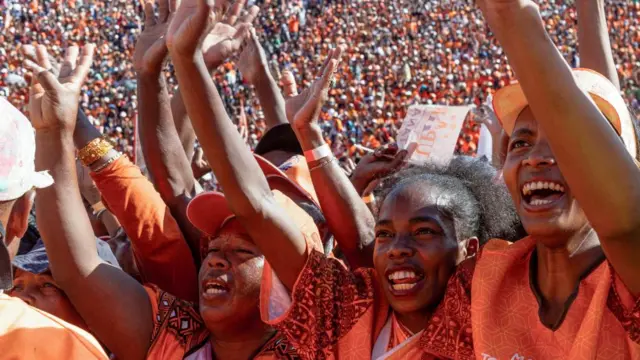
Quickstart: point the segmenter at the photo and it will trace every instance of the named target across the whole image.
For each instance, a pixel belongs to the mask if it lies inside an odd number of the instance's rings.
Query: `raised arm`
[[[620,84],[618,74],[613,58],[608,30],[607,20],[605,10],[605,0],[577,0],[576,3],[578,22],[578,45],[580,57],[581,67],[594,70],[602,74],[606,77],[620,90]]]
[[[246,145],[241,139],[237,129],[227,115],[222,101],[210,76],[201,53],[200,36],[213,27],[212,34],[222,27],[231,26],[235,21],[230,20],[239,13],[242,2],[237,2],[223,19],[214,18],[214,5],[212,0],[184,0],[177,12],[168,31],[168,45],[175,68],[178,82],[190,85],[182,88],[182,94],[187,110],[204,151],[217,178],[224,189],[225,195],[232,210],[261,250],[284,284],[292,288],[306,260],[306,241],[302,233],[279,207],[260,168]],[[243,40],[249,33],[250,25],[242,24],[238,28],[233,38],[223,39],[218,45],[221,52],[228,51],[229,47],[240,46]]]
[[[254,29],[252,29],[243,51],[240,55],[238,66],[244,78],[255,87],[255,91],[264,113],[265,121],[268,129],[278,125],[288,123],[285,107],[285,101],[281,93],[277,83],[273,77],[269,68],[266,56],[257,36]]]
[[[331,84],[331,79],[339,61],[342,51],[338,48],[332,52],[326,62],[321,79],[298,95],[288,98],[286,103],[287,113],[306,157],[315,149],[326,148],[326,153],[310,158],[311,177],[323,212],[327,221],[330,231],[334,234],[340,249],[344,254],[352,268],[372,266],[375,221],[371,212],[331,152],[324,139],[321,128],[317,122]]]
[[[86,45],[76,67],[78,47],[67,48],[59,79],[52,73],[46,50],[42,45],[37,47],[38,63],[27,61],[27,65],[33,72],[33,82],[30,94],[30,114],[33,125],[36,130],[36,168],[49,170],[56,182],[51,188],[37,190],[38,201],[37,212],[38,226],[46,246],[51,265],[52,273],[85,321],[101,341],[121,359],[144,359],[150,342],[152,329],[151,306],[144,288],[126,273],[101,261],[97,254],[95,239],[87,216],[83,206],[76,176],[75,153],[73,138],[81,85],[91,65],[94,45]]]
[[[134,67],[137,73],[139,130],[140,140],[147,167],[156,188],[178,222],[189,245],[193,258],[199,265],[200,255],[200,241],[202,234],[187,220],[186,209],[189,202],[196,194],[196,183],[191,168],[191,160],[184,151],[172,117],[170,101],[163,72],[163,66],[168,53],[164,37],[171,18],[176,9],[170,9],[176,2],[167,0],[158,0],[160,11],[158,19],[154,16],[152,3],[147,3],[145,7],[145,28],[138,39],[134,56]]]
[[[636,294],[640,293],[640,264],[637,260],[640,249],[640,206],[640,171],[619,137],[591,99],[578,87],[570,69],[544,29],[538,7],[530,0],[484,0],[479,2],[489,25],[504,49],[522,87],[532,111],[545,134],[563,175],[599,237],[606,256],[629,289]],[[615,204],[604,211],[603,204]]]

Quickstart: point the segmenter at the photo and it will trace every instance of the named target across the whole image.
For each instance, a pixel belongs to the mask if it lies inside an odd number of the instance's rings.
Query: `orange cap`
[[[606,77],[592,70],[579,68],[573,70],[573,75],[579,88],[589,95],[599,109],[605,116],[622,139],[628,152],[635,158],[636,152],[636,137],[632,122],[631,116],[619,91]],[[495,92],[493,99],[493,108],[506,133],[511,135],[517,118],[528,104],[527,100],[519,83],[515,82]]]

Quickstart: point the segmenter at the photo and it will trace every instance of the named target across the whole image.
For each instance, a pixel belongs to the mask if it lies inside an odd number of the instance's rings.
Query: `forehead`
[[[526,106],[521,112],[516,119],[514,126],[513,134],[516,134],[518,130],[524,129],[533,130],[531,131],[537,130],[538,125],[536,120],[529,106]]]
[[[237,219],[233,218],[227,222],[219,232],[217,236],[212,238],[208,240],[209,247],[213,245],[216,246],[220,246],[225,244],[234,245],[250,245],[254,246],[253,242],[251,238],[246,230],[240,223]]]
[[[443,208],[447,208],[451,201],[451,197],[437,185],[434,184],[426,179],[420,179],[396,188],[386,197],[380,209],[379,220],[390,220],[398,218],[414,217],[421,215],[425,216],[434,215],[440,212]]]
[[[39,278],[42,279],[48,280],[52,280],[53,278],[52,276],[48,271],[40,274],[36,274],[17,268],[16,267],[14,278],[16,280],[21,280],[25,281],[30,280],[35,280]]]

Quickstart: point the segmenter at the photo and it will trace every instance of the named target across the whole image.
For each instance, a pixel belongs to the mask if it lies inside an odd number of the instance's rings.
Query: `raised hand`
[[[351,176],[351,180],[358,193],[362,195],[372,182],[385,176],[388,175],[400,167],[407,156],[407,150],[399,150],[396,144],[390,144],[376,149],[374,153],[365,155],[357,165]]]
[[[311,128],[319,129],[317,122],[319,116],[322,108],[328,97],[328,93],[335,70],[336,70],[342,54],[342,50],[339,46],[331,52],[320,71],[320,76],[313,82],[311,86],[304,90],[299,94],[286,99],[286,109],[287,117],[296,131],[305,131]]]
[[[485,105],[480,106],[475,108],[470,111],[470,120],[471,120],[480,124],[484,124],[492,135],[493,136],[500,136],[502,131],[502,127],[493,110],[489,106]]]
[[[36,48],[36,61],[26,59],[25,66],[33,73],[30,94],[29,110],[32,124],[36,130],[52,128],[58,128],[74,132],[81,86],[91,67],[95,47],[92,43],[82,48],[81,55],[77,46],[70,46],[66,50],[63,62],[58,76],[53,73],[52,66],[46,48],[40,44]]]
[[[154,2],[151,0],[145,2],[144,7],[145,16],[144,29],[137,40],[133,60],[134,69],[140,74],[142,72],[155,74],[161,71],[164,60],[167,56],[168,52],[166,41],[166,36],[167,30],[176,11],[177,4],[177,0],[156,0],[158,6],[159,14],[157,18],[154,13]]]
[[[21,51],[25,58],[34,62],[37,62],[36,47],[30,44],[26,44],[22,46]],[[58,76],[60,72],[60,65],[55,59],[52,55],[48,54],[48,58],[51,65],[51,70],[54,75]]]
[[[206,65],[209,69],[213,69],[217,67],[230,57],[236,54],[241,50],[244,41],[248,38],[252,23],[259,11],[258,6],[253,6],[246,10],[245,14],[241,16],[246,0],[237,0],[213,27],[213,29],[204,37],[202,48]],[[241,67],[244,76],[244,72]]]
[[[251,84],[255,84],[258,81],[260,81],[260,76],[270,70],[269,69],[266,55],[253,28],[252,28],[249,36],[246,37],[243,45],[243,49],[240,55],[237,65],[241,73],[243,78]]]
[[[201,38],[212,28],[216,21],[215,0],[182,0],[177,9],[166,32],[166,42],[169,50],[173,56],[193,56],[202,45]]]

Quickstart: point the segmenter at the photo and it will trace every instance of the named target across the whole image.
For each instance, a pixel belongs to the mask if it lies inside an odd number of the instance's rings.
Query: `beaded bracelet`
[[[117,152],[115,156],[112,157],[108,160],[102,164],[98,167],[94,169],[92,167],[92,172],[97,173],[103,170],[108,166],[120,158],[123,154],[119,152]]]
[[[84,147],[78,152],[78,157],[84,166],[89,166],[97,161],[104,156],[111,150],[113,149],[113,145],[103,138],[99,137],[92,140]]]

